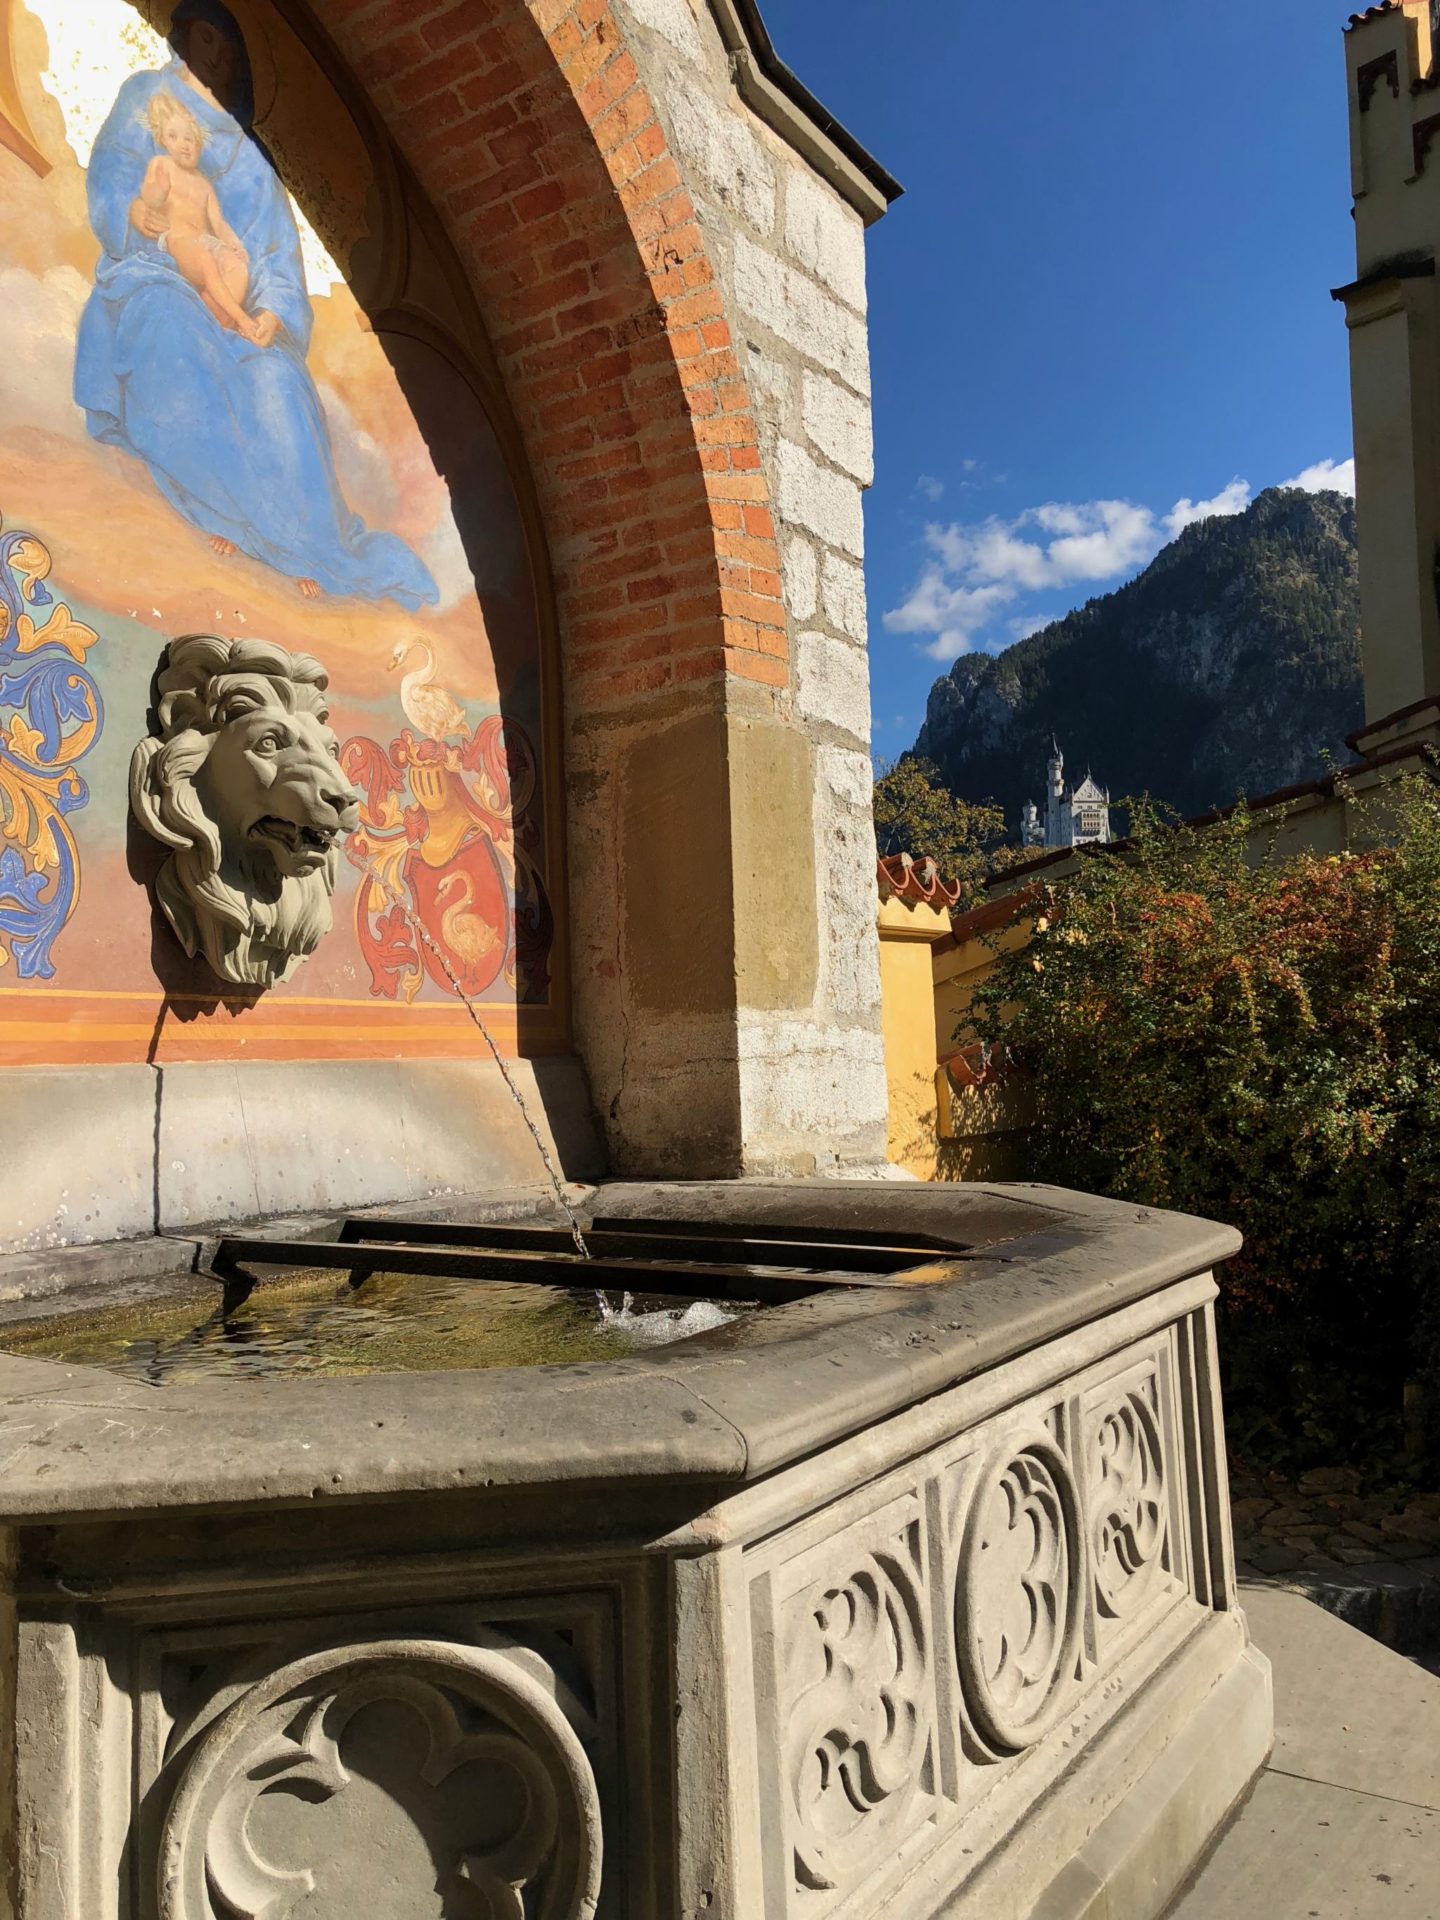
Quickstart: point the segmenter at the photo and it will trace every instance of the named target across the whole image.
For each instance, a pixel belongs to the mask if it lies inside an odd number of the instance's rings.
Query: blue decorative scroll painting
[[[77,849],[67,818],[87,803],[90,791],[75,767],[101,736],[103,712],[99,691],[84,662],[98,635],[55,599],[44,583],[51,570],[51,556],[39,538],[0,526],[0,984],[9,966],[22,981],[53,978],[52,948],[79,898],[80,874]]]

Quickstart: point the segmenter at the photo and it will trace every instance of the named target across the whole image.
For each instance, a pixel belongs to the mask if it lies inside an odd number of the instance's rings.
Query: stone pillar
[[[1371,753],[1434,731],[1440,697],[1440,325],[1434,260],[1440,225],[1440,92],[1435,91],[1430,0],[1404,0],[1354,17],[1346,37],[1358,278],[1334,296],[1343,302],[1350,333],[1367,727],[1355,740]]]

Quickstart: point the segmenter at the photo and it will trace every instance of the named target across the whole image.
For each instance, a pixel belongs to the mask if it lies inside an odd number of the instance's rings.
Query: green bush
[[[1232,1222],[1245,1233],[1245,1251],[1222,1271],[1220,1316],[1232,1443],[1244,1454],[1288,1465],[1392,1456],[1404,1437],[1406,1393],[1436,1451],[1440,1356],[1440,796],[1418,776],[1387,788],[1383,814],[1351,802],[1353,850],[1339,856],[1266,854],[1261,826],[1244,811],[1202,829],[1167,824],[1141,805],[1131,850],[1087,857],[1077,876],[1041,892],[1032,944],[1000,959],[976,999],[975,1026],[998,1070],[1027,1075],[1036,1117],[1029,1144],[1034,1177]]]

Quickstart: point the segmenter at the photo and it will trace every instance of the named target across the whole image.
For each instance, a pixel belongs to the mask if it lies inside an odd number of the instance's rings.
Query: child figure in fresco
[[[145,117],[162,152],[150,161],[140,187],[140,199],[166,226],[160,243],[170,254],[183,278],[197,291],[219,324],[260,346],[260,325],[242,305],[249,285],[249,255],[223,216],[214,187],[197,169],[204,136],[195,117],[174,95],[161,91],[151,99]]]

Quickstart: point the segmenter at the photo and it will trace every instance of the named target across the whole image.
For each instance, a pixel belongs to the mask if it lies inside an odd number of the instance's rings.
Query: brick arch
[[[480,306],[530,462],[550,545],[569,701],[612,708],[678,685],[733,675],[774,687],[787,683],[787,648],[775,532],[755,416],[696,213],[608,0],[328,0],[324,23],[444,225]]]

